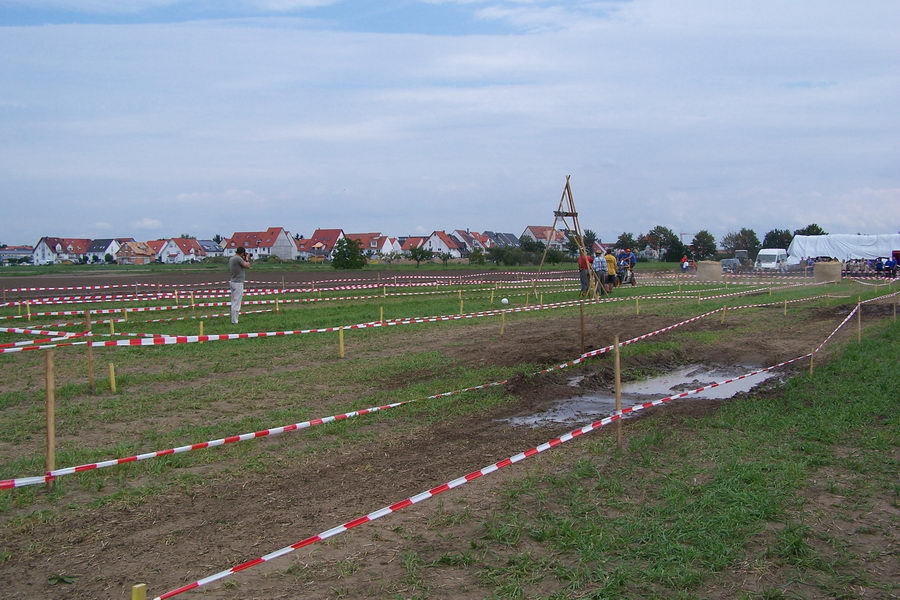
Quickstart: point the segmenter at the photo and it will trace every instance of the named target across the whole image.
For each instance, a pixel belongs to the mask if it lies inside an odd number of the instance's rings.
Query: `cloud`
[[[161,221],[155,218],[147,217],[143,217],[136,220],[131,223],[131,226],[136,229],[145,230],[156,230],[160,229],[162,225]]]

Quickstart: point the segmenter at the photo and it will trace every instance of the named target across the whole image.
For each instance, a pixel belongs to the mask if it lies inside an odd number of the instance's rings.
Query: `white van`
[[[787,267],[787,261],[788,255],[786,249],[761,249],[758,253],[755,263],[755,268],[760,269],[785,271]]]

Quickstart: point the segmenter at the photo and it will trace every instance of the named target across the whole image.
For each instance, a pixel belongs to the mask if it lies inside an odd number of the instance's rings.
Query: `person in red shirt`
[[[583,252],[581,252],[578,259],[578,263],[581,287],[581,294],[583,295],[587,293],[589,289],[590,275],[590,271],[593,258]]]

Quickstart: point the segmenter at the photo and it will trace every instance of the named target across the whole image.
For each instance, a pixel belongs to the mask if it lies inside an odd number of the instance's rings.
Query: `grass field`
[[[40,485],[0,493],[4,547],[0,551],[0,583],[15,599],[65,588],[68,597],[121,597],[127,583],[147,580],[155,593],[230,565],[440,483],[560,434],[546,428],[524,431],[497,424],[497,419],[566,392],[562,379],[530,377],[536,369],[579,355],[577,307],[507,315],[507,335],[499,336],[499,317],[347,331],[347,359],[338,360],[336,333],[159,347],[95,349],[99,393],[91,394],[84,379],[84,348],[57,349],[58,466],[67,466],[231,435],[509,378],[517,384],[431,400],[289,434],[59,478],[50,494]],[[890,580],[877,574],[887,556],[873,549],[894,543],[896,508],[896,368],[898,331],[887,306],[866,308],[863,346],[849,328],[838,337],[813,376],[798,374],[785,385],[731,403],[684,403],[626,423],[627,449],[623,452],[602,432],[462,490],[363,533],[350,533],[259,573],[248,571],[214,592],[215,597],[265,598],[299,586],[311,597],[483,597],[514,598],[871,597],[891,593]],[[856,303],[886,291],[844,282],[827,290],[833,297],[779,307],[729,312],[622,349],[626,379],[643,377],[697,357],[700,361],[779,360],[809,352]],[[0,478],[39,474],[43,469],[43,355],[33,352],[0,356]],[[223,318],[206,321],[206,333],[299,329],[375,321],[383,305],[386,318],[459,313],[459,288],[429,294],[282,306],[282,312],[246,315],[236,328]],[[586,307],[588,347],[607,344],[614,333],[634,336],[724,305],[799,299],[823,292],[814,288],[777,289],[752,298],[703,299],[713,286],[690,285],[702,299],[642,300],[639,317],[631,300]],[[140,323],[169,313],[134,313],[116,330],[195,334],[198,322]],[[464,313],[496,308],[500,294],[464,288]],[[601,359],[577,371],[608,383],[610,361]],[[102,368],[113,360],[119,372],[119,393],[109,393]],[[674,286],[617,290],[617,297],[679,291]],[[542,301],[572,300],[577,294],[547,287]],[[525,304],[525,290],[507,290],[514,307]],[[197,560],[205,548],[222,544],[223,553]],[[828,511],[841,514],[840,528],[822,519]],[[55,575],[77,576],[74,584],[49,581]],[[855,547],[868,538],[872,555]],[[841,537],[847,523],[854,523],[853,535]],[[22,339],[2,333],[0,343]]]

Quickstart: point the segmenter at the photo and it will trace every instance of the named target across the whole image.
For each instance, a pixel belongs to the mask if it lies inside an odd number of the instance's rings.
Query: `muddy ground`
[[[573,428],[559,426],[511,427],[500,419],[539,411],[572,394],[571,375],[586,375],[575,392],[610,390],[613,360],[607,355],[579,368],[537,377],[518,377],[506,387],[515,399],[477,417],[452,417],[407,433],[392,432],[387,421],[372,426],[377,435],[364,443],[341,445],[329,453],[302,458],[274,473],[245,472],[235,480],[216,477],[139,502],[110,503],[26,520],[3,531],[0,568],[0,597],[11,599],[56,598],[76,599],[127,598],[131,584],[147,581],[153,596],[310,536],[546,441]],[[578,455],[580,439],[568,444],[428,501],[285,557],[180,597],[229,598],[350,598],[411,597],[413,588],[404,592],[404,553],[413,548],[441,548],[440,518],[448,512],[464,510],[476,513],[498,505],[497,488],[533,469],[552,469]],[[736,332],[713,344],[687,338],[678,348],[628,358],[625,373],[664,371],[688,363],[715,365],[767,365],[808,352],[847,314],[847,308],[810,308],[802,317],[785,324],[777,336],[753,329],[750,315],[733,314],[724,325],[711,318],[685,327],[692,332],[727,330]],[[385,337],[385,347],[397,351],[423,338],[458,364],[476,365],[553,364],[580,354],[578,333],[571,319],[546,318],[512,324],[505,335],[485,345],[483,332],[496,324],[443,329],[439,327]],[[621,335],[623,340],[673,323],[674,318],[653,315],[631,316],[623,314],[615,318],[591,316],[588,323],[588,350]],[[654,421],[662,411],[683,421],[716,410],[722,401],[698,398],[647,411],[640,419]],[[432,582],[429,598],[482,598],[486,592],[477,581]],[[246,443],[279,447],[294,444],[303,432]],[[867,307],[867,319],[889,318],[889,307]],[[77,575],[75,582],[50,584],[54,575]],[[856,335],[847,327],[834,343],[845,343]],[[400,382],[378,381],[371,384],[388,388]],[[52,284],[69,285],[63,277]],[[591,435],[610,435],[604,429]],[[281,273],[265,273],[280,280]]]

